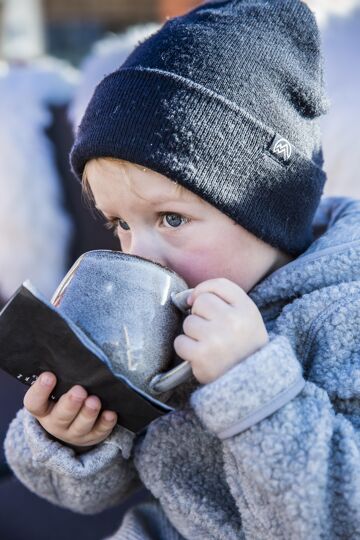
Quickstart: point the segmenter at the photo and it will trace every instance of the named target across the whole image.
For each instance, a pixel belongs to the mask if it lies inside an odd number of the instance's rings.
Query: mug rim
[[[119,251],[107,249],[98,249],[96,250],[91,250],[84,253],[75,261],[59,284],[52,296],[50,301],[53,305],[57,306],[59,300],[64,293],[76,270],[83,260],[89,255],[93,255],[105,253],[114,258],[119,258],[131,260],[136,259],[146,263],[154,267],[154,265],[163,271],[168,275],[175,278],[183,283],[186,290],[189,286],[182,277],[174,271],[168,267],[160,264],[160,263],[146,259],[137,255],[132,255]]]
[[[179,278],[185,282],[185,280],[176,272],[167,266],[161,264],[155,261],[150,260],[137,255],[133,255],[125,253],[121,251],[106,249],[98,249],[94,250],[90,250],[84,253],[78,258],[77,262],[79,262],[86,256],[91,254],[104,253],[108,253],[110,256],[115,258],[119,256],[123,258],[134,259],[134,258],[142,261],[146,263],[151,265],[155,265],[173,275]]]

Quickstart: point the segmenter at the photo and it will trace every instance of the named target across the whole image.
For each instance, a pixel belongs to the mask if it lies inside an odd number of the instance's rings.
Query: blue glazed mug
[[[140,257],[109,250],[98,250],[85,253],[76,262],[64,278],[50,301],[64,317],[69,320],[85,334],[105,353],[109,368],[115,376],[125,377],[136,387],[151,396],[163,396],[165,402],[171,390],[186,380],[191,374],[191,367],[187,361],[174,366],[175,354],[173,348],[173,342],[176,336],[182,332],[182,323],[187,310],[186,299],[191,290],[182,278],[168,268]]]

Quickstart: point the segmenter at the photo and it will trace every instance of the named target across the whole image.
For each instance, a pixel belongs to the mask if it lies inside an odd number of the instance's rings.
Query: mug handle
[[[192,373],[191,365],[188,361],[184,361],[174,368],[164,373],[158,374],[153,377],[149,384],[149,386],[153,393],[158,394],[166,392],[172,389],[187,380]],[[171,294],[171,299],[174,305],[181,311],[186,314],[190,312],[190,309],[187,303],[187,299],[189,295],[194,289],[187,289],[176,295]]]

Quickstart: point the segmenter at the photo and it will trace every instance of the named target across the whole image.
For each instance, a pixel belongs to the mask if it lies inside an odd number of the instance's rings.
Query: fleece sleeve
[[[266,346],[240,363],[214,382],[198,389],[192,396],[192,405],[204,426],[223,440],[224,468],[227,481],[242,518],[246,538],[286,540],[351,539],[360,538],[360,385],[356,396],[349,391],[341,413],[330,399],[326,390],[313,382],[302,380],[301,366],[287,338],[279,335],[273,337]],[[339,343],[344,343],[336,333],[336,325],[330,325],[327,334],[327,354],[335,354]],[[352,360],[353,375],[360,377],[360,352]]]
[[[106,440],[88,452],[78,455],[70,448],[51,438],[38,422],[24,407],[19,411],[9,427],[4,444],[6,460],[18,479],[31,491],[51,502],[79,513],[90,514],[96,513],[119,503],[135,489],[141,485],[130,455],[133,442],[133,434],[117,426]]]

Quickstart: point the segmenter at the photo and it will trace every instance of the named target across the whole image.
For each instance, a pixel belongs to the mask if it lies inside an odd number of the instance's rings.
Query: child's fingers
[[[205,293],[212,293],[220,298],[225,302],[231,305],[235,305],[240,304],[243,300],[245,293],[241,287],[233,282],[226,278],[213,278],[205,281],[196,286],[191,294],[191,299],[190,303],[193,304],[196,299],[201,295]]]
[[[216,316],[218,316],[224,313],[226,309],[229,309],[229,305],[223,301],[220,297],[212,293],[203,293],[195,298],[191,311],[192,314],[200,317],[207,320],[212,320]]]
[[[101,407],[101,403],[98,397],[92,395],[88,397],[79,411],[76,417],[72,422],[68,429],[68,436],[76,438],[76,439],[84,436],[89,434],[92,430],[95,423],[98,417]]]
[[[103,441],[112,431],[117,421],[117,414],[112,411],[103,411],[99,416],[98,411],[93,413],[91,417],[87,414],[85,404],[78,416],[68,430],[67,435],[68,440],[80,448],[95,445]],[[96,396],[89,396],[92,398]]]
[[[117,420],[117,416],[116,412],[107,410],[102,412],[97,421],[93,429],[92,435],[97,439],[102,440],[111,432],[115,425]]]
[[[50,372],[43,372],[41,375],[29,389],[25,394],[23,402],[25,408],[33,415],[39,417],[46,415],[49,410],[54,404],[49,403],[49,398],[56,384],[56,378],[54,374]]]
[[[85,389],[78,385],[74,385],[69,391],[62,395],[58,401],[53,407],[49,420],[56,429],[67,429],[77,416],[82,407],[84,402],[87,397],[87,393]]]
[[[114,411],[103,411],[100,415],[101,401],[97,396],[87,396],[86,390],[79,385],[72,387],[69,391],[62,395],[56,403],[48,401],[50,396],[56,384],[56,376],[49,372],[45,372],[37,379],[24,396],[24,406],[32,415],[36,417],[47,431],[54,436],[68,443],[82,446],[98,444],[110,434],[116,423],[118,417]]]

